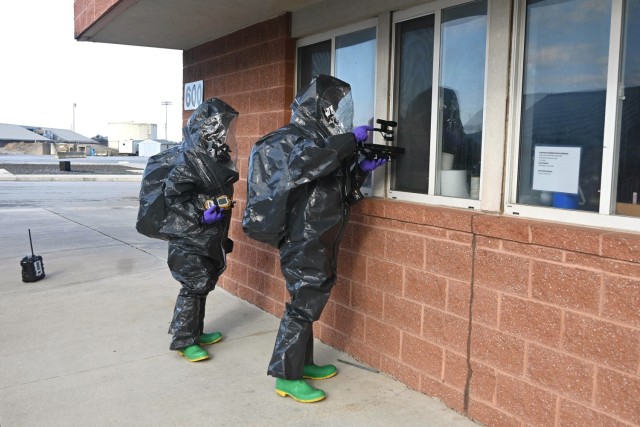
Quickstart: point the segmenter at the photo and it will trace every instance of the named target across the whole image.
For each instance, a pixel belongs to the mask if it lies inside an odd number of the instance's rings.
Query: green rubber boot
[[[209,353],[205,350],[200,347],[200,345],[195,344],[182,349],[177,352],[182,355],[191,362],[196,362],[210,358],[209,357]]]
[[[303,369],[303,378],[308,379],[316,380],[320,380],[330,378],[337,374],[337,370],[336,366],[331,364],[327,365],[320,365],[322,366],[314,365],[305,365]]]
[[[303,380],[289,380],[277,378],[275,388],[277,394],[283,397],[289,396],[298,402],[307,403],[313,403],[325,399],[326,395],[322,390],[313,387]]]
[[[199,340],[199,344],[202,345],[210,345],[219,342],[222,338],[222,334],[219,332],[213,332],[211,333],[204,333],[200,335]]]

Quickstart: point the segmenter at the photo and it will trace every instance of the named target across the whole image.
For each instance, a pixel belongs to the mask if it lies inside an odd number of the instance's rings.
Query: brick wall
[[[394,201],[368,200],[355,207],[341,247],[339,279],[316,330],[316,337],[368,364],[484,424],[494,426],[559,425],[640,425],[640,279],[640,236],[488,215],[471,211],[433,207]],[[288,122],[293,98],[294,43],[289,37],[289,17],[282,16],[187,51],[184,55],[184,81],[204,80],[205,98],[218,96],[240,111],[238,126],[240,182],[236,185],[236,206],[231,234],[236,244],[219,286],[279,317],[288,299],[275,249],[246,238],[241,229],[241,215],[245,205],[247,155],[253,143],[261,136]],[[185,122],[191,112],[183,112]]]
[[[355,207],[341,249],[338,283],[316,329],[316,337],[422,392],[440,399],[448,405],[487,426],[557,425],[568,426],[640,425],[640,235],[507,218],[502,216],[393,201],[368,200]],[[239,250],[233,254],[223,287],[279,317],[286,297],[276,252],[267,246],[256,244],[235,232]]]
[[[74,34],[77,36],[86,30],[100,18],[104,14],[117,4],[122,2],[124,0],[74,0]]]

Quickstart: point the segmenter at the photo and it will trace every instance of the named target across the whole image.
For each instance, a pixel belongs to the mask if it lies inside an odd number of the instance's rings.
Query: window
[[[594,224],[593,214],[640,217],[638,198],[640,191],[640,2],[636,0],[527,0],[522,2],[519,72],[515,137],[518,146],[514,161],[517,183],[511,187],[510,199],[522,206],[510,207],[513,213],[530,213],[555,219],[557,215],[537,211],[536,207],[570,210],[578,223]],[[580,212],[592,213],[583,217]]]
[[[445,196],[447,204],[456,204],[450,198],[462,199],[460,206],[480,206],[472,199],[479,200],[482,144],[487,27],[487,0],[478,0],[443,9],[419,13],[408,11],[394,15],[394,86],[393,102],[394,116],[398,123],[397,145],[405,149],[405,154],[392,164],[389,193],[392,197],[418,201],[436,201],[433,196]]]
[[[332,35],[327,35],[305,39],[298,41],[297,58],[297,90],[305,86],[318,74],[332,75],[350,84],[354,103],[354,126],[374,124],[375,99],[376,59],[376,27],[374,22],[370,21],[358,26],[337,31]],[[361,190],[364,195],[372,195],[372,182],[374,174],[370,175]]]

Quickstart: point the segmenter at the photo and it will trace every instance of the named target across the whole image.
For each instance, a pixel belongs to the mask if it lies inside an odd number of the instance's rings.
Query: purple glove
[[[389,159],[383,158],[377,158],[379,159],[372,160],[366,159],[361,161],[359,165],[361,169],[365,172],[369,172],[387,163]]]
[[[361,126],[359,126],[355,128],[353,132],[357,142],[364,142],[367,140],[368,136],[368,131],[372,131],[373,127],[365,125]]]
[[[223,218],[223,210],[218,207],[214,205],[205,211],[203,214],[201,221],[204,224],[212,224],[219,221]]]

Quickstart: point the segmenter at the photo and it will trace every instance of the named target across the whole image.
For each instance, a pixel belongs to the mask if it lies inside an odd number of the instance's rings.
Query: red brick
[[[427,237],[432,237],[445,239],[447,235],[447,231],[444,229],[418,224],[405,223],[405,230],[408,232],[418,234]]]
[[[449,407],[462,414],[464,410],[464,395],[463,391],[455,389],[437,380],[426,375],[422,375],[420,379],[421,382],[419,390],[427,395],[436,397]]]
[[[357,214],[380,217],[384,217],[385,205],[392,203],[400,203],[395,201],[389,201],[385,199],[370,198],[366,198],[353,206],[352,210],[352,214]]]
[[[443,277],[434,275],[420,270],[405,268],[404,296],[415,301],[442,309],[446,308],[445,307],[446,290],[447,282]]]
[[[362,314],[349,309],[343,306],[336,306],[335,319],[335,329],[355,340],[360,341],[364,341],[365,337],[365,316]]]
[[[342,330],[339,325],[336,325],[336,308],[337,304],[329,299],[323,310],[319,320],[316,324],[318,323],[323,324],[329,327]],[[341,305],[340,310],[345,309]]]
[[[479,286],[474,286],[473,307],[472,315],[473,322],[493,327],[497,327],[498,319],[498,307],[499,293],[493,290]]]
[[[448,287],[443,288],[443,298],[446,298],[446,303],[441,305],[440,306],[440,301],[436,300],[436,304],[432,303],[430,305],[436,308],[443,309],[464,318],[468,319],[470,310],[469,308],[470,298],[470,284],[453,280],[448,280]],[[446,281],[442,279],[444,283],[446,287]],[[432,277],[436,278],[439,276],[434,276]]]
[[[604,257],[640,263],[640,235],[628,233],[609,233],[602,236],[602,254]]]
[[[389,203],[384,205],[384,216],[388,218],[392,218],[395,220],[418,224],[422,223],[425,207],[423,204],[406,202],[398,202],[394,203]]]
[[[371,227],[354,224],[348,227],[343,238],[343,246],[351,251],[375,258],[380,259],[384,258],[385,234],[376,229]]]
[[[585,228],[561,224],[552,224],[534,223],[530,225],[532,239],[532,243],[543,246],[568,250],[585,253],[598,254],[600,250],[600,232]]]
[[[597,376],[596,397],[596,405],[605,412],[616,415],[626,421],[636,425],[640,425],[640,378],[637,374],[633,375],[626,375],[607,369],[600,369]]]
[[[384,298],[383,320],[390,324],[395,326],[404,331],[417,335],[419,335],[421,330],[422,306],[407,299],[396,297],[386,294]]]
[[[603,299],[602,315],[608,318],[640,327],[640,280],[635,280],[605,275],[605,285]]]
[[[374,260],[369,258],[366,263],[366,280],[367,284],[384,292],[399,296],[402,296],[403,280],[403,269],[402,265],[381,260]]]
[[[473,232],[479,235],[506,240],[522,242],[529,242],[529,227],[530,221],[505,217],[501,216],[484,214],[476,214],[473,218]]]
[[[560,309],[546,305],[514,297],[503,295],[500,310],[500,330],[505,331],[523,338],[529,340],[555,347],[559,346],[561,338],[561,321],[562,313]]]
[[[432,239],[427,239],[426,244],[426,270],[450,278],[465,281],[470,281],[471,275],[471,246],[454,242]]]
[[[477,249],[475,257],[474,276],[475,285],[483,286],[503,292],[526,296],[528,292],[529,274],[529,259],[500,252],[490,251],[482,249]]]
[[[516,242],[504,241],[502,248],[505,252],[541,259],[553,261],[562,261],[563,255],[563,251],[558,249],[554,249],[541,246]]]
[[[384,232],[385,238],[385,248],[384,255],[385,259],[410,267],[423,268],[425,256],[424,238],[417,236],[404,233],[392,232]]]
[[[446,348],[455,351],[459,353],[466,354],[467,349],[468,331],[468,320],[434,309],[428,307],[424,307],[423,312],[424,314],[422,332],[422,337],[428,340],[441,345]]]
[[[260,250],[256,250],[256,259],[255,268],[261,271],[266,274],[272,275],[276,275],[276,265],[279,259],[277,255],[272,252],[268,252]]]
[[[559,421],[558,425],[562,427],[583,427],[587,426],[608,427],[627,427],[628,424],[620,422],[602,413],[569,400],[561,399],[559,415]]]
[[[373,288],[363,285],[353,283],[351,289],[351,304],[352,308],[376,319],[382,319],[383,305],[383,293]]]
[[[344,249],[340,249],[338,264],[338,274],[346,278],[357,282],[364,283],[366,282],[367,268],[367,257],[361,255]]]
[[[381,371],[387,374],[411,388],[415,390],[419,390],[420,380],[420,372],[402,363],[397,359],[387,357],[383,355],[381,358]]]
[[[565,396],[589,402],[592,396],[595,369],[594,365],[556,351],[532,344],[528,347],[527,368],[527,377],[536,383],[556,391]]]
[[[349,307],[351,306],[351,282],[341,277],[339,277],[334,286],[331,292],[331,300],[339,304]]]
[[[609,322],[573,313],[567,311],[565,319],[564,343],[563,348],[567,351],[589,360],[604,364],[608,366],[629,372],[636,373],[638,368],[638,360],[640,360],[640,330],[622,326]]]
[[[376,369],[380,369],[380,363],[382,355],[379,348],[370,346],[353,340],[348,340],[345,342],[346,346],[344,349],[345,352],[351,355],[361,363],[362,363]]]
[[[382,354],[397,358],[400,356],[400,331],[394,327],[374,320],[370,318],[366,318],[365,344],[375,349]]]
[[[400,360],[405,364],[413,368],[422,373],[426,373],[437,378],[441,378],[443,362],[443,349],[421,338],[408,334],[403,334]]]
[[[470,233],[472,230],[472,218],[475,213],[465,209],[445,208],[429,206],[425,206],[423,220],[423,224],[431,226],[443,228],[451,230],[456,230]]]
[[[486,401],[492,401],[495,392],[496,378],[495,370],[491,368],[476,362],[471,362],[471,377],[469,387],[470,395]],[[445,367],[444,382],[450,384],[456,388],[464,390],[466,386],[467,378],[469,371],[466,358],[460,355],[447,351],[445,357]]]
[[[499,374],[497,377],[497,386],[496,401],[497,407],[517,417],[530,425],[550,426],[554,425],[557,398],[554,394],[526,382],[514,378]]]
[[[559,305],[566,308],[575,309],[595,314],[599,311],[599,300],[602,281],[602,275],[596,272],[543,262],[534,261],[532,276],[532,296],[536,299]]]
[[[476,247],[479,248],[496,250],[500,250],[502,245],[502,240],[495,238],[488,237],[479,235],[476,235]]]
[[[601,270],[605,272],[632,277],[640,277],[640,264],[636,264],[628,262],[609,259],[594,255],[589,255],[570,252],[567,252],[565,256],[565,262],[568,264],[575,264],[584,267]]]
[[[475,324],[474,323],[471,336],[471,352],[472,360],[477,360],[490,366],[495,367],[503,371],[519,375],[523,373],[525,350],[524,341],[520,339],[504,333]]]
[[[499,410],[494,406],[473,398],[471,398],[469,404],[468,417],[484,425],[494,427],[512,427],[521,425],[520,420]]]

